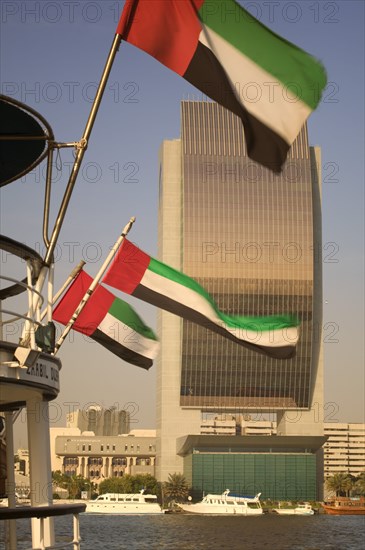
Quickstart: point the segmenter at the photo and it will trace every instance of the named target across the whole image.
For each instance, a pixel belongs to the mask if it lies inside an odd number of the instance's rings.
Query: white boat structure
[[[0,114],[1,122],[0,139],[1,159],[0,184],[1,188],[23,177],[47,159],[45,182],[42,234],[45,251],[44,257],[24,243],[0,234],[0,251],[6,258],[2,263],[5,267],[0,273],[0,492],[7,495],[7,506],[0,506],[0,522],[4,522],[4,550],[17,550],[16,519],[31,518],[32,550],[71,547],[75,550],[80,548],[79,514],[85,510],[85,503],[53,504],[50,441],[50,425],[49,402],[57,398],[60,390],[61,360],[56,356],[73,323],[69,323],[56,342],[56,328],[53,322],[53,307],[86,263],[82,261],[73,270],[59,291],[54,293],[55,249],[91,134],[113,63],[121,42],[121,36],[116,33],[106,61],[83,133],[79,141],[57,142],[50,126],[43,116],[30,107],[12,98],[0,94]],[[13,425],[23,408],[27,411],[27,433],[29,445],[30,492],[30,506],[17,506],[15,494]],[[57,205],[52,199],[54,155],[61,148],[73,148],[74,162],[51,229],[50,214]],[[58,544],[55,537],[54,516],[74,515],[72,540]],[[113,247],[93,283],[97,284],[117,249]],[[13,216],[20,228],[28,223],[15,208]],[[134,222],[133,217],[123,230],[116,244],[120,244]],[[30,221],[35,222],[37,210],[29,206]],[[78,316],[87,301],[83,300],[76,311]],[[38,200],[34,194],[32,205]],[[26,268],[26,276],[19,274]],[[22,293],[24,303],[18,300]]]
[[[121,40],[115,39],[99,84],[98,90],[81,140],[64,143],[56,142],[52,129],[46,120],[32,108],[12,98],[0,94],[0,147],[2,160],[0,174],[0,189],[24,176],[47,158],[42,231],[45,252],[44,257],[22,242],[0,234],[0,254],[4,255],[0,277],[0,493],[7,498],[0,505],[0,528],[4,550],[16,550],[18,534],[16,520],[31,519],[29,536],[34,550],[72,547],[79,550],[81,542],[79,515],[87,508],[85,503],[53,503],[51,459],[49,402],[56,399],[60,393],[61,360],[56,356],[71,327],[70,322],[56,342],[56,329],[53,319],[53,306],[82,269],[85,262],[80,260],[57,293],[54,289],[54,254],[62,225],[108,77],[111,65]],[[29,503],[25,506],[17,502],[15,488],[14,461],[14,423],[24,408],[27,414],[27,431],[29,450]],[[50,213],[57,204],[51,204],[53,153],[61,147],[74,148],[75,160],[52,230],[50,224]],[[73,520],[68,539],[58,542],[54,526],[57,516],[73,515]],[[28,220],[20,217],[15,207],[14,218],[27,227]],[[127,234],[135,218],[131,218],[119,238]],[[29,207],[32,224],[38,211]],[[106,261],[110,263],[110,251]],[[34,196],[34,206],[38,199]]]
[[[309,516],[314,515],[314,511],[311,506],[310,503],[306,503],[302,504],[298,504],[295,508],[276,508],[272,511],[280,515],[292,515]]]
[[[179,507],[185,512],[190,513],[208,515],[230,515],[253,516],[258,516],[263,514],[263,510],[260,501],[261,492],[253,497],[248,497],[238,496],[230,494],[230,490],[226,489],[222,494],[207,494],[199,503],[179,504]]]
[[[146,494],[143,489],[138,493],[134,494],[111,493],[107,493],[100,495],[94,500],[88,501],[85,512],[87,513],[100,514],[132,514],[136,515],[141,514],[160,514],[164,513],[160,505],[158,504],[156,495]]]

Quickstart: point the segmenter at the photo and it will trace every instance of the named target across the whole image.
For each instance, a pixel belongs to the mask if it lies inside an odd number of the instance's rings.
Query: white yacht
[[[298,515],[305,516],[314,515],[314,511],[309,503],[305,503],[303,504],[299,504],[294,508],[276,508],[272,511],[280,515]]]
[[[158,504],[156,495],[149,494],[145,494],[143,488],[139,493],[133,494],[107,493],[100,495],[94,500],[88,501],[85,512],[87,513],[102,514],[159,514],[164,513],[160,505]]]
[[[193,504],[178,504],[185,512],[208,515],[233,515],[254,516],[263,515],[263,510],[260,501],[261,492],[254,497],[245,497],[232,495],[228,489],[221,494],[208,494],[201,500],[203,501]]]

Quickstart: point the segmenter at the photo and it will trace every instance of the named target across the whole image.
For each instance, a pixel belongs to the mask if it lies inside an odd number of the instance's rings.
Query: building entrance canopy
[[[184,456],[197,452],[216,452],[239,453],[248,452],[255,453],[259,452],[268,453],[296,453],[300,452],[307,453],[314,453],[320,449],[328,438],[324,436],[278,436],[274,435],[270,436],[227,436],[205,435],[189,435],[177,438],[177,455]]]

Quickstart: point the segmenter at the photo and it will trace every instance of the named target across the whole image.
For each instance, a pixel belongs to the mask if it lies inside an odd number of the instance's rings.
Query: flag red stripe
[[[150,262],[150,256],[138,248],[125,238],[106,274],[103,279],[103,282],[128,294],[132,294],[133,292],[140,282]]]
[[[91,336],[103,319],[113,303],[115,296],[106,289],[98,285],[75,322],[72,328],[77,331],[87,335]],[[53,312],[53,319],[65,325],[68,323],[93,280],[87,273],[81,271]]]
[[[199,35],[202,27],[197,12],[205,0],[190,0],[176,1],[156,0],[127,0],[120,19],[116,32],[121,35],[123,39],[154,57],[163,64],[182,76],[185,72],[197,48]]]

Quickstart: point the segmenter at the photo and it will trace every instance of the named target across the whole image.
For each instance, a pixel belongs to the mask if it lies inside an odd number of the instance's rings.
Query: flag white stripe
[[[199,36],[199,41],[212,51],[223,67],[229,79],[237,99],[246,109],[250,113],[290,144],[294,141],[305,121],[313,110],[286,88],[271,74],[262,68],[214,31],[205,25]]]
[[[140,282],[143,286],[191,309],[206,317],[210,321],[223,328],[237,338],[253,344],[263,346],[278,347],[297,344],[299,333],[297,326],[284,329],[264,331],[235,328],[228,327],[218,316],[208,301],[198,293],[191,289],[153,272],[147,269],[144,274]]]
[[[134,352],[153,360],[155,359],[159,351],[159,342],[145,337],[109,313],[107,313],[97,328],[112,339]]]

